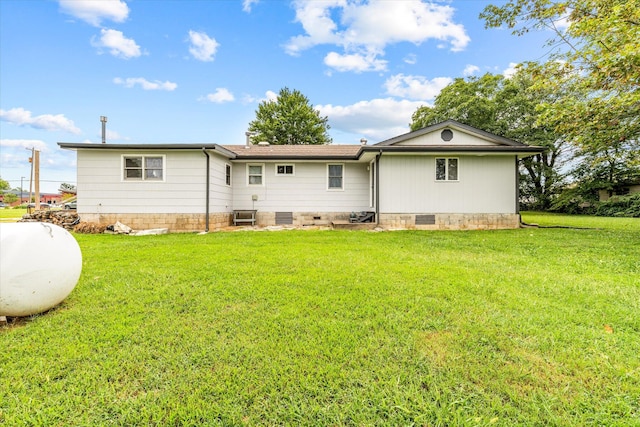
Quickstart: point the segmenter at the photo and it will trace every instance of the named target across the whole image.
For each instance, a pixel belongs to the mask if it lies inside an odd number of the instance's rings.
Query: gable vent
[[[452,130],[448,129],[446,129],[441,132],[441,136],[442,140],[447,141],[447,142],[452,140],[453,136],[453,134]]]

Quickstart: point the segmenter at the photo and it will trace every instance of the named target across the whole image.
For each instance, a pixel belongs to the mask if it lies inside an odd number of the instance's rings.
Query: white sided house
[[[326,225],[365,218],[384,228],[435,229],[488,229],[517,228],[519,224],[518,199],[518,158],[539,154],[544,148],[528,146],[450,120],[372,145],[271,145],[261,144],[231,145],[205,144],[125,144],[59,143],[59,147],[77,151],[77,211],[83,221],[108,225],[119,221],[135,229],[168,228],[172,231],[207,231],[233,225],[234,219],[250,221],[252,214],[257,226],[284,225]]]

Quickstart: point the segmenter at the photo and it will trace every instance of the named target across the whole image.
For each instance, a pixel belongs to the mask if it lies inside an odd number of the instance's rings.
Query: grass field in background
[[[0,209],[0,220],[6,221],[10,222],[10,220],[13,220],[18,221],[16,220],[23,218],[21,217],[27,213],[27,212],[26,208],[21,209],[5,208],[4,209]]]
[[[152,236],[75,235],[83,251],[83,272],[78,285],[62,305],[52,311],[0,326],[0,425],[275,425],[572,425],[640,426],[640,221],[526,213],[524,221],[590,229],[538,228],[498,231],[423,232],[419,231],[373,232],[324,231],[230,232]]]
[[[524,212],[521,214],[522,222],[529,224],[537,224],[542,227],[566,227],[585,228],[609,230],[624,230],[632,232],[640,232],[640,219],[636,218],[614,217],[603,217],[583,215],[567,215],[554,213],[540,212]]]

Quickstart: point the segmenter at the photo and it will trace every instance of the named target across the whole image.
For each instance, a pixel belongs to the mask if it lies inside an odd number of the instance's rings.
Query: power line
[[[40,182],[59,183],[66,183],[73,184],[74,182],[75,181],[57,180],[42,180],[41,178]],[[11,182],[19,182],[22,180],[16,179],[18,180],[13,180],[9,179],[4,181]]]

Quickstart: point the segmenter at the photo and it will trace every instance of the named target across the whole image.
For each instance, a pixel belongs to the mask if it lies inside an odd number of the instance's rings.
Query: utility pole
[[[24,203],[23,202],[23,179],[26,178],[21,176],[20,194],[20,204]]]
[[[40,169],[40,150],[35,150],[34,166],[35,196],[35,210],[40,210],[40,172],[39,167]]]
[[[29,159],[29,163],[31,164],[30,179],[29,197],[27,203],[27,204],[31,203],[31,199],[33,184],[34,158],[34,152],[35,150],[32,146],[31,151],[31,156]],[[29,150],[27,147],[26,149]]]
[[[40,210],[40,189],[39,182],[40,178],[39,163],[39,157],[40,151],[34,149],[36,148],[31,148],[32,155],[29,159],[31,166],[30,186],[29,193],[29,199],[28,203],[31,203],[32,192],[34,181],[35,183],[35,196],[34,200],[35,206],[35,210]]]

